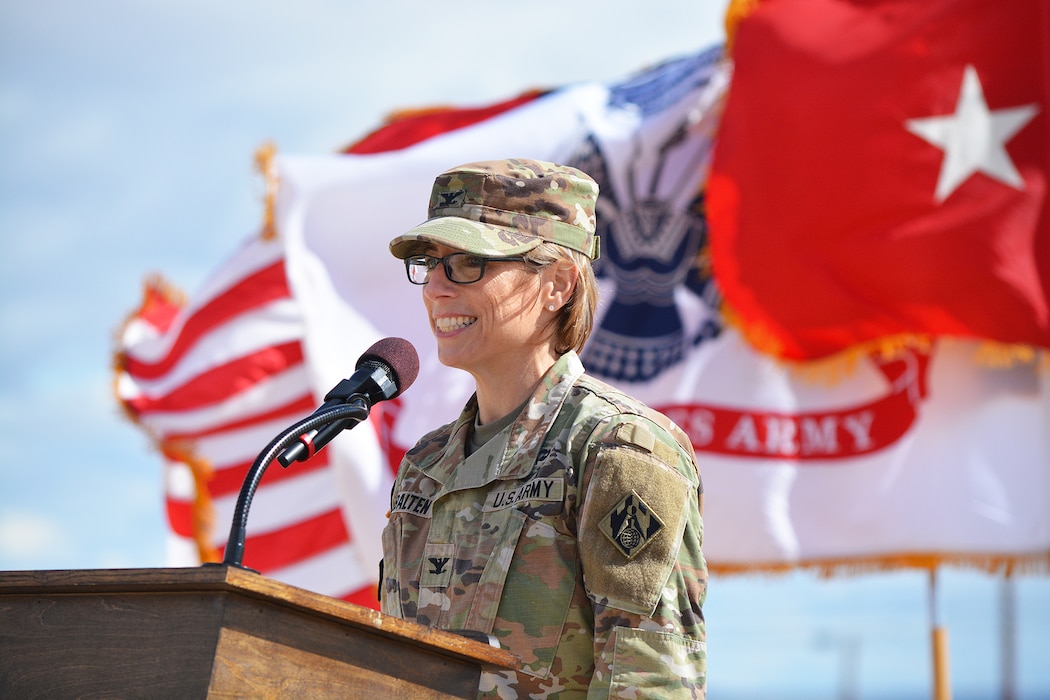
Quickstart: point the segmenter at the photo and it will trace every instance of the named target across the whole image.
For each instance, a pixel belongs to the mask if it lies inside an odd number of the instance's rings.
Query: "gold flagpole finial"
[[[264,212],[264,218],[261,235],[264,240],[271,240],[277,236],[275,217],[276,198],[279,184],[274,162],[277,149],[274,143],[267,142],[258,148],[255,154],[255,168],[263,175],[265,183]]]

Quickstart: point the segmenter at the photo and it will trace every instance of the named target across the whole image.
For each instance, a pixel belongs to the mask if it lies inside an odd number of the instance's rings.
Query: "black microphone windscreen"
[[[410,342],[404,339],[396,337],[388,337],[378,341],[362,354],[357,363],[357,369],[367,362],[378,362],[390,367],[398,391],[396,396],[405,391],[416,379],[419,369],[419,360],[417,352]]]

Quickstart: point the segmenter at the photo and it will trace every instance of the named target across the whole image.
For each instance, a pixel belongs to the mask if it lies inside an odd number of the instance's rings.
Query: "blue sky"
[[[155,271],[189,294],[261,223],[262,182],[253,171],[253,152],[267,140],[288,154],[331,153],[373,128],[391,110],[437,104],[485,104],[531,88],[621,77],[652,63],[721,42],[724,2],[580,0],[570,5],[549,0],[520,4],[467,0],[449,6],[417,0],[384,3],[163,0],[21,0],[0,6],[0,570],[163,566],[165,537],[159,458],[139,431],[123,419],[111,391],[114,333],[139,301],[144,278]],[[931,680],[926,575],[902,572],[823,581],[809,574],[714,579],[708,605],[712,698],[831,698],[855,688],[861,698],[928,697]],[[985,574],[947,570],[938,581],[937,608],[950,636],[952,680],[956,698],[998,697],[1001,583]],[[1016,579],[1017,686],[1022,698],[1050,697],[1050,584],[1044,576]]]

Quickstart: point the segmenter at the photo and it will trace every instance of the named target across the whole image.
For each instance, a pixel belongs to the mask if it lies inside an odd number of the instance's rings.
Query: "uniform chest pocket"
[[[413,536],[400,538],[399,569],[398,575],[402,612],[408,617],[426,625],[450,629],[468,629],[487,633],[491,631],[507,576],[508,564],[512,559],[528,515],[512,508],[479,516],[464,502],[463,506],[451,502],[437,512],[433,520],[425,522],[426,528],[413,528]],[[395,536],[384,546],[393,546]]]
[[[551,520],[529,517],[523,529],[516,550],[509,564],[494,627],[491,632],[501,645],[519,655],[523,663],[521,671],[540,678],[549,676],[552,663],[557,655],[567,654],[573,658],[591,659],[593,654],[589,633],[585,631],[584,614],[575,605],[587,603],[585,596],[576,602],[578,563],[576,538],[570,534],[559,530]],[[576,627],[576,632],[565,632],[569,627]]]
[[[509,570],[525,524],[528,519],[527,514],[515,509],[506,509],[493,513],[487,513],[479,535],[457,538],[457,557],[477,563],[485,562],[479,576],[475,567],[473,576],[466,580],[466,576],[461,579],[461,584],[473,591],[469,608],[463,621],[463,628],[490,633],[503,596]]]

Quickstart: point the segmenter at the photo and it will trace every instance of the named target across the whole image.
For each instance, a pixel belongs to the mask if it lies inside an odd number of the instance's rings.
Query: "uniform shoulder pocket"
[[[651,615],[659,602],[661,591],[669,576],[678,555],[685,526],[692,485],[672,466],[659,456],[632,445],[606,444],[599,449],[587,487],[581,516],[580,551],[588,593],[595,601],[636,614]]]

